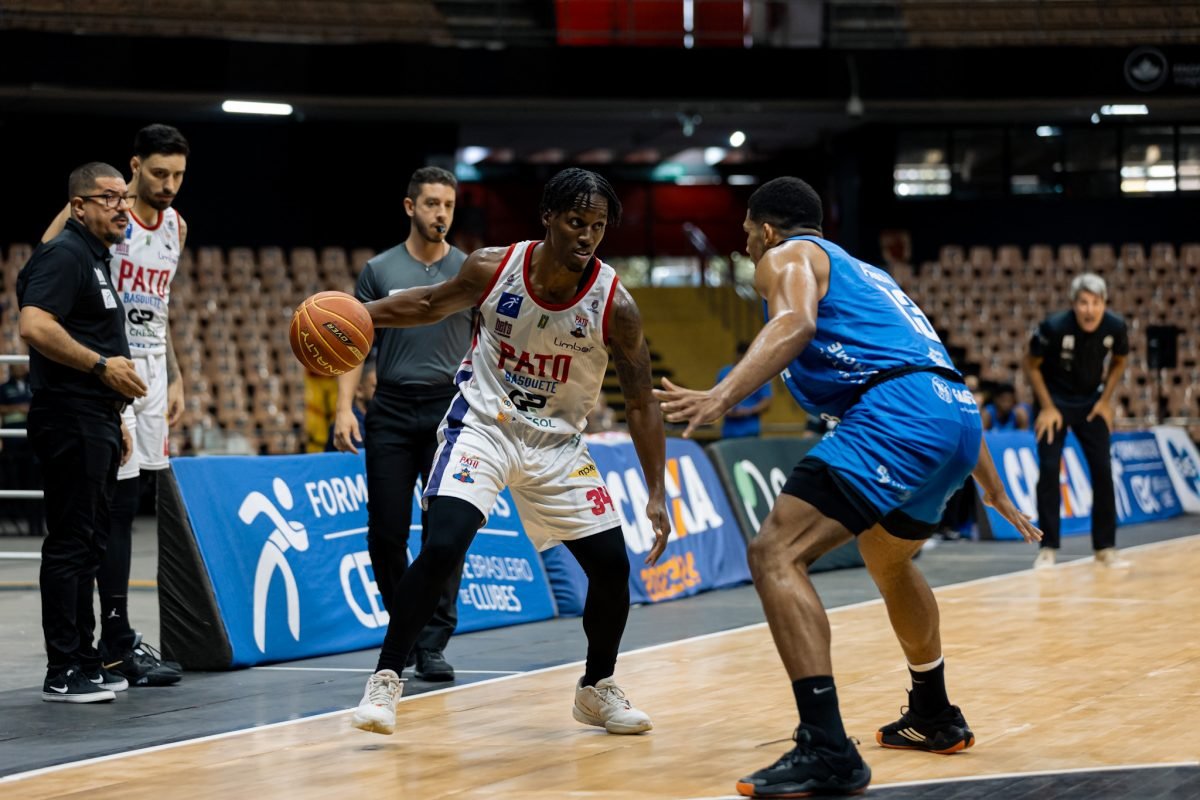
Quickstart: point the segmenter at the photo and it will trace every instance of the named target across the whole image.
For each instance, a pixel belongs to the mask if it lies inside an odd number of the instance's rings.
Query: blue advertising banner
[[[232,652],[231,666],[243,666],[379,646],[389,618],[375,583],[366,544],[366,480],[362,455],[334,453],[298,456],[173,458],[172,469]],[[460,631],[553,617],[553,603],[541,564],[513,515],[496,514],[490,527],[498,533],[478,536],[468,557],[462,589],[468,602],[460,602]],[[409,540],[419,546],[419,530]]]
[[[458,622],[455,632],[462,633],[555,617],[556,612],[548,578],[540,556],[525,534],[509,489],[506,488],[497,499],[485,526],[477,534],[465,559],[458,601]],[[421,526],[414,523],[409,541],[410,562],[420,553]],[[418,493],[414,494],[413,521],[422,519]]]
[[[1110,448],[1117,513],[1119,524],[1132,524],[1170,518],[1183,512],[1154,433],[1147,431],[1117,432],[1112,435]]]
[[[1149,432],[1120,432],[1113,434],[1110,450],[1119,525],[1170,518],[1182,512],[1154,434]],[[986,440],[1006,489],[1018,507],[1038,524],[1036,490],[1039,472],[1034,434],[1030,431],[986,432]],[[1060,467],[1061,535],[1081,534],[1090,532],[1093,487],[1084,456],[1073,433],[1068,433]],[[1019,539],[1019,534],[990,507],[987,512],[995,539]]]
[[[1010,431],[1006,432],[986,432],[985,436],[998,472],[1010,496],[1021,511],[1033,518],[1033,523],[1037,524],[1037,486],[1039,470],[1035,437],[1031,431]],[[1073,433],[1068,433],[1060,467],[1060,533],[1064,536],[1089,532],[1093,494],[1090,477],[1083,454]],[[987,513],[993,539],[1021,539],[1020,533],[989,506]]]
[[[648,493],[632,442],[627,438],[607,437],[603,440],[589,439],[588,446],[620,516],[631,563],[630,589],[632,603],[656,602],[750,581],[743,536],[715,471],[700,446],[691,441],[672,438],[667,439],[666,485],[668,509],[672,516],[673,531],[665,552],[655,567],[646,566],[643,559],[654,543],[654,533],[645,515]],[[560,613],[567,614],[581,607],[586,584],[576,562],[558,546],[543,553],[560,606]]]
[[[1183,511],[1187,513],[1200,513],[1200,454],[1184,428],[1173,426],[1156,426],[1152,430],[1157,442],[1168,473]]]

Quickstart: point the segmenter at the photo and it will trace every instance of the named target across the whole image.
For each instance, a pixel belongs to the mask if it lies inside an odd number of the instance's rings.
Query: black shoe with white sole
[[[70,666],[63,669],[48,671],[43,685],[42,699],[47,702],[84,703],[111,702],[115,699],[114,691],[93,682],[79,666]]]

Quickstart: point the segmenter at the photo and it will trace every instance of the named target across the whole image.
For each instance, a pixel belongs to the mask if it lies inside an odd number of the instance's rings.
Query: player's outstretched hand
[[[1040,542],[1043,537],[1042,531],[1031,523],[1030,518],[1019,510],[1005,492],[1001,490],[999,494],[984,493],[983,498],[984,503],[992,507],[1011,524],[1012,524],[1027,542]]]
[[[358,450],[354,443],[362,440],[357,417],[352,410],[339,410],[335,418],[334,437],[334,446],[338,451],[358,454]]]
[[[132,361],[122,356],[115,356],[108,359],[106,366],[101,378],[104,383],[124,397],[132,399],[143,397],[147,394],[148,389],[146,384],[138,374]]]
[[[655,542],[644,562],[650,566],[654,566],[665,550],[671,530],[671,524],[670,517],[665,504],[665,499],[651,499],[646,508],[646,514],[655,532]]]
[[[653,390],[654,397],[659,401],[661,409],[667,421],[674,423],[688,423],[682,436],[689,439],[694,431],[701,426],[720,419],[724,411],[722,404],[713,394],[712,390],[704,391],[686,389],[674,384],[666,378],[662,378],[662,389]]]

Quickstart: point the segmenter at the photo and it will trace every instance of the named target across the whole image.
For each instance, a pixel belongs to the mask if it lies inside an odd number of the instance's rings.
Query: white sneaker
[[[1054,566],[1056,562],[1056,550],[1052,548],[1046,547],[1040,549],[1036,558],[1033,564],[1033,569],[1037,570],[1049,568]]]
[[[351,723],[353,727],[365,731],[388,735],[394,733],[395,721],[395,710],[402,693],[403,685],[398,675],[393,670],[382,670],[375,673],[368,679],[363,697],[352,718]]]
[[[573,715],[578,722],[605,728],[610,734],[636,734],[651,730],[653,726],[647,714],[633,707],[622,691],[610,676],[600,681],[593,687],[584,687],[581,680],[577,685]]]
[[[1131,561],[1121,558],[1116,548],[1106,548],[1096,551],[1095,556],[1096,563],[1111,569],[1127,569],[1133,566]]]

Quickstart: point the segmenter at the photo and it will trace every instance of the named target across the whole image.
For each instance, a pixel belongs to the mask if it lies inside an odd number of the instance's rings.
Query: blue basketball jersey
[[[807,240],[821,247],[831,260],[828,291],[818,304],[817,330],[813,339],[782,373],[783,381],[801,407],[811,414],[840,417],[854,401],[863,385],[875,375],[886,370],[906,366],[953,367],[945,347],[923,312],[899,287],[887,272],[854,258],[837,245],[815,236],[797,236],[788,241]],[[769,309],[764,301],[764,311],[769,320]]]

